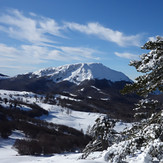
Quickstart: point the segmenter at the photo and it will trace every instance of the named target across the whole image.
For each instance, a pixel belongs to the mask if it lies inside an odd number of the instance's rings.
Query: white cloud
[[[53,41],[52,40],[48,38],[47,33],[52,35],[55,36],[62,36],[60,32],[60,28],[56,22],[52,19],[43,17],[37,17],[33,14],[29,14],[33,16],[31,17],[27,17],[23,15],[20,11],[16,10],[11,10],[6,14],[0,15],[0,24],[1,22],[0,30],[7,33],[9,36],[15,39],[17,39],[27,41],[31,43],[35,43],[50,42],[52,43]]]
[[[99,60],[99,58],[93,57],[93,54],[96,53],[101,53],[98,51],[90,48],[76,47],[66,47],[63,46],[59,48],[63,51],[63,53],[67,54],[73,58],[74,57],[77,59],[75,60],[92,59]]]
[[[155,36],[153,37],[149,37],[148,40],[153,42],[157,40],[158,39],[159,40],[163,40],[163,36]]]
[[[12,10],[8,10],[8,12],[0,15],[0,31],[2,31],[8,34],[8,36],[12,37],[12,38],[21,40],[26,41],[33,44],[54,43],[54,38],[49,37],[51,34],[52,36],[65,37],[62,33],[63,31],[67,29],[74,30],[84,33],[88,35],[94,35],[103,40],[116,43],[120,46],[140,46],[140,42],[141,36],[140,34],[134,35],[130,35],[128,36],[121,32],[108,28],[105,27],[98,23],[89,23],[85,25],[80,24],[72,22],[73,23],[69,22],[63,24],[65,25],[60,25],[53,19],[36,15],[35,13],[31,13],[30,12],[28,16],[26,16],[21,12],[19,10],[13,9]]]
[[[10,58],[15,58],[18,54],[19,52],[16,48],[8,46],[4,44],[0,44],[0,57],[3,58],[1,57],[5,58],[3,57],[7,58],[5,57]]]
[[[123,33],[119,31],[113,30],[109,28],[107,28],[98,23],[89,23],[86,25],[79,24],[71,22],[64,23],[64,25],[60,25],[53,19],[36,15],[35,13],[31,13],[30,12],[28,16],[26,16],[21,12],[18,10],[12,9],[7,12],[7,13],[0,15],[0,31],[2,31],[6,33],[11,37],[15,39],[26,41],[30,43],[39,45],[45,43],[55,43],[53,38],[49,37],[50,35],[54,36],[63,37],[62,31],[67,29],[76,30],[83,33],[90,35],[94,35],[103,40],[116,43],[120,46],[140,46],[140,41],[141,35],[137,34],[138,35],[131,35],[127,36]]]
[[[8,34],[8,36],[13,38],[17,40],[23,40],[26,44],[23,42],[15,47],[0,43],[0,63],[1,67],[11,68],[18,69],[27,69],[36,65],[50,61],[66,61],[64,62],[73,61],[81,61],[87,59],[99,59],[95,57],[94,58],[94,54],[99,52],[90,48],[76,47],[60,46],[56,46],[53,41],[51,36],[56,36],[63,37],[60,31],[64,27],[59,26],[55,20],[48,18],[38,16],[32,12],[28,14],[32,17],[27,17],[23,15],[20,11],[16,10],[11,10],[6,14],[0,15],[0,31]]]
[[[138,59],[140,57],[138,55],[129,53],[123,53],[115,52],[114,54],[119,57],[129,59]]]
[[[55,36],[62,36],[62,34],[60,32],[61,27],[59,26],[55,20],[48,18],[41,18],[43,19],[39,22],[40,26],[41,29],[43,33],[47,33],[51,34]]]
[[[149,37],[148,40],[151,41],[156,41],[156,37]]]
[[[0,31],[2,31],[6,33],[11,37],[15,39],[27,41],[25,42],[29,43],[33,45],[20,45],[17,49],[9,46],[5,45],[1,48],[0,53],[2,56],[3,54],[7,57],[11,53],[13,58],[17,55],[21,55],[21,62],[24,63],[30,62],[34,64],[34,63],[38,64],[44,62],[48,60],[65,61],[71,61],[76,60],[78,61],[88,59],[99,59],[93,56],[94,53],[99,53],[99,52],[90,48],[76,47],[61,46],[57,46],[54,44],[50,44],[55,42],[48,37],[48,36],[52,35],[54,36],[65,37],[61,34],[60,30],[62,30],[65,28],[63,26],[59,26],[55,20],[49,18],[38,16],[37,15],[33,13],[29,13],[30,16],[27,17],[23,15],[24,14],[17,10],[8,10],[10,11],[6,14],[0,15]],[[4,53],[2,51],[3,49]],[[30,59],[33,58],[33,60]]]
[[[122,33],[122,32],[111,30],[113,29],[107,28],[103,26],[98,23],[88,23],[87,25],[83,25],[75,23],[71,23],[67,22],[66,24],[65,22],[65,27],[66,27],[72,30],[76,30],[89,35],[94,35],[100,38],[101,39],[111,42],[113,42],[119,45],[120,46],[140,46],[140,37],[142,37],[138,34],[139,35],[133,35],[127,36]]]
[[[22,45],[21,47],[17,48],[5,45],[6,44],[0,44],[0,64],[3,68],[4,66],[11,67],[23,67],[29,67],[29,65],[38,65],[38,64],[50,61],[66,61],[64,62],[73,61],[83,61],[87,59],[97,60],[99,58],[94,57],[94,54],[99,53],[99,52],[95,50],[90,48],[76,47],[71,47],[59,46],[55,48],[49,48],[44,46],[34,45]]]

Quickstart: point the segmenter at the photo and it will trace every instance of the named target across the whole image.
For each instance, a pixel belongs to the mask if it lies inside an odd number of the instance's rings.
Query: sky
[[[149,52],[140,48],[148,41],[153,39],[158,35],[163,36],[163,1],[161,0],[103,0],[0,0],[0,73],[12,76],[19,74],[36,71],[43,68],[55,67],[67,64],[96,62],[101,63],[110,68],[124,73],[133,80],[139,75],[134,67],[129,66],[129,62],[132,60],[138,60],[140,55]]]

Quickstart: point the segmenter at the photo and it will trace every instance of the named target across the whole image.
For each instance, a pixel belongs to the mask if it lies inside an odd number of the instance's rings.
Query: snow
[[[19,156],[16,151],[11,148],[11,145],[4,145],[3,148],[0,148],[0,162],[3,163],[12,163],[10,162],[17,163],[51,163],[105,163],[105,162],[102,157],[98,158],[97,158],[96,157],[99,155],[99,152],[95,152],[91,157],[85,160],[79,160],[78,158],[80,157],[81,153],[77,153],[63,154],[56,154],[53,156],[36,156],[38,157],[30,156]],[[11,140],[7,140],[12,143],[12,142]],[[6,144],[11,144],[7,142]],[[3,142],[6,142],[4,139]],[[95,160],[95,157],[97,159]]]
[[[56,97],[59,97],[61,99],[67,99],[73,101],[81,101],[81,100],[70,97],[68,97],[63,95],[59,95]],[[75,97],[75,95],[72,96]],[[71,93],[70,95],[72,95]]]
[[[101,100],[106,101],[111,100],[108,98],[101,98]]]
[[[61,106],[45,104],[41,103],[43,104],[40,104],[41,107],[49,111],[49,115],[48,116],[44,116],[40,117],[42,120],[46,120],[47,122],[51,122],[57,124],[62,124],[67,126],[72,127],[79,130],[83,130],[83,131],[85,134],[89,126],[93,126],[95,122],[95,120],[100,116],[104,114],[95,113],[85,112],[75,111],[68,108],[62,108]]]
[[[29,92],[10,91],[6,90],[0,90],[0,96],[3,100],[3,98],[7,98],[8,100],[13,99],[18,99],[18,98],[24,101],[28,101],[28,103],[32,103],[34,102],[36,103],[45,109],[49,111],[49,115],[40,117],[40,119],[43,119],[49,122],[52,122],[56,124],[61,124],[81,130],[82,129],[84,133],[86,133],[88,126],[92,126],[95,122],[95,120],[101,115],[102,117],[102,114],[85,112],[74,111],[68,108],[62,108],[61,106],[46,104],[42,102],[39,98],[40,96],[36,94]],[[32,156],[22,156],[18,155],[17,151],[12,147],[16,139],[20,139],[25,138],[24,134],[22,132],[18,131],[13,131],[12,135],[8,139],[4,139],[0,138],[0,163],[8,163],[12,162],[21,163],[38,163],[36,162],[43,163],[59,163],[57,162],[66,163],[104,163],[104,161],[102,157],[99,158],[99,152],[94,153],[86,160],[78,160],[78,158],[83,154],[81,153],[74,153],[60,154],[56,154],[53,156],[40,156],[36,157]],[[26,110],[31,109],[24,106],[22,104],[22,109]],[[10,104],[6,104],[6,106],[8,105]],[[37,100],[36,98],[37,95]]]
[[[130,129],[132,127],[132,123],[116,122],[114,129],[115,130],[118,132],[121,132],[125,130],[126,129]]]
[[[117,143],[114,143],[110,148],[109,146],[106,152],[104,152],[104,159],[110,163],[117,163],[123,160],[124,162],[131,163],[154,163],[152,162],[161,163],[163,162],[163,157],[162,153],[163,149],[163,143],[161,139],[161,135],[160,131],[162,131],[162,120],[162,113],[161,113],[153,115],[149,120],[148,118],[148,123],[142,123],[138,124],[140,125],[139,127],[135,124],[132,130],[128,130],[129,135],[131,132],[131,137],[121,141]],[[131,131],[135,128],[135,130],[137,126],[137,130],[133,131]],[[140,144],[139,140],[144,140]],[[143,128],[138,128],[141,127]]]
[[[44,97],[42,96],[31,92],[21,91],[16,91],[4,90],[0,90],[0,95],[1,99],[5,99],[5,97],[8,101],[11,100],[15,100],[15,99],[19,101],[23,101],[28,103],[32,103],[30,104],[34,103],[41,102],[40,99],[40,98],[35,99],[37,98],[35,97]],[[20,109],[25,110],[23,111],[28,111],[32,109],[28,107],[29,108],[25,107],[27,106],[21,105]],[[0,104],[5,107],[9,107],[10,105],[11,104],[7,102],[6,104],[2,101],[0,101]]]
[[[84,91],[84,88],[83,88],[79,91]]]
[[[98,91],[102,91],[94,86],[90,86],[93,88],[97,90]]]
[[[22,98],[24,97],[25,100],[28,96],[28,98],[33,97],[36,95],[35,93],[23,91],[17,91],[3,90],[1,88],[0,92],[0,96],[3,98],[5,98],[9,99],[14,97],[15,98],[23,97]],[[10,97],[11,94],[13,97]],[[40,96],[39,94],[38,96]]]
[[[41,77],[45,77],[45,76],[51,79],[55,82],[68,81],[72,82],[76,84],[80,84],[81,82],[85,80],[96,79],[105,79],[110,80],[114,82],[116,81],[120,81],[124,80],[127,81],[131,81],[127,76],[122,73],[111,69],[105,66],[100,63],[81,63],[77,64],[74,64],[57,67],[54,67],[40,70],[32,73],[31,78],[34,74],[34,76]]]
[[[0,80],[9,78],[11,77],[1,74],[0,75]]]
[[[47,104],[43,103],[39,97],[45,97],[31,92],[24,92],[3,90],[0,90],[0,96],[2,99],[7,98],[8,100],[13,99],[20,99],[28,103],[35,103],[43,108],[49,112],[49,115],[47,116],[44,115],[39,118],[41,119],[50,122],[58,124],[65,125],[69,127],[72,127],[79,130],[83,130],[83,131],[85,134],[89,126],[93,126],[95,122],[96,119],[100,116],[104,115],[104,114],[88,112],[83,112],[71,110],[70,108],[67,108],[56,105]],[[59,97],[63,99],[67,99],[77,101],[81,101],[78,99],[61,95],[56,95],[56,97]],[[28,111],[32,108],[26,107],[28,106],[21,105],[21,107],[20,109],[27,111]],[[3,106],[8,107],[10,103],[4,104],[4,102],[3,101]],[[37,95],[37,99],[36,97]]]
[[[131,140],[123,141],[117,144],[116,143],[110,147],[106,151],[100,152],[93,152],[84,160],[78,158],[83,154],[81,153],[73,153],[55,154],[52,156],[19,156],[16,150],[12,146],[16,139],[20,139],[25,138],[24,134],[22,132],[15,130],[9,138],[10,139],[4,139],[0,138],[0,163],[8,163],[12,162],[21,163],[30,163],[28,162],[35,163],[59,163],[57,162],[66,163],[105,163],[110,161],[112,163],[118,161],[118,154],[122,154],[123,156],[123,151],[127,149],[128,145],[133,142]],[[61,124],[81,130],[82,130],[85,134],[89,126],[93,126],[97,118],[104,115],[102,114],[76,111],[56,105],[44,104],[40,97],[44,97],[43,96],[35,94],[31,92],[24,92],[14,91],[0,90],[0,98],[15,99],[21,98],[24,101],[28,101],[29,104],[34,102],[43,108],[49,111],[49,115],[40,117],[42,119],[48,122],[52,122],[56,124]],[[150,157],[148,153],[154,148],[155,149],[159,148],[163,143],[159,139],[155,139],[155,134],[151,132],[153,128],[157,129],[157,125],[152,124],[148,126],[142,131],[145,138],[149,141],[148,137],[152,137],[153,139],[146,147],[142,146],[140,150],[135,151],[134,155],[128,155],[123,159],[127,163],[151,163],[156,160],[157,163],[159,161]],[[129,123],[120,122],[116,122],[114,129],[119,133],[125,130],[125,128],[131,128],[133,124]],[[114,154],[112,153],[116,153],[117,155],[112,161],[108,160],[108,156]],[[29,110],[30,108],[22,105],[22,109]],[[142,136],[138,131],[137,136]],[[67,96],[62,96],[62,98],[67,98]],[[71,99],[74,100],[73,95],[72,95]],[[132,150],[135,150],[134,145]],[[161,116],[163,115],[162,111]]]
[[[69,153],[59,154],[55,154],[52,156],[20,156],[14,148],[12,148],[12,146],[17,138],[19,139],[23,138],[23,134],[20,132],[16,131],[8,138],[10,139],[1,139],[0,137],[0,163],[12,163],[10,162],[17,163],[55,163],[105,163],[105,162],[101,156],[101,152],[96,152],[90,155],[88,159],[84,160],[78,159],[81,155],[83,153]]]

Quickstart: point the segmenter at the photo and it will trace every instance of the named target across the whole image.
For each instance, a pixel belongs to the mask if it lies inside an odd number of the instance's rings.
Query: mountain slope
[[[105,66],[100,63],[80,63],[78,64],[74,64],[62,66],[55,68],[55,67],[53,68],[43,69],[36,72],[32,73],[31,78],[35,76],[38,78],[41,77],[47,77],[48,79],[52,79],[53,81],[57,83],[63,81],[68,81],[77,84],[79,84],[85,80],[98,79],[105,79],[109,80],[113,82],[118,81],[122,81],[122,80],[131,82],[131,81],[127,76],[122,73],[111,69]]]
[[[1,73],[0,74],[0,79],[4,79],[9,77],[8,76]]]
[[[104,113],[108,113],[111,117],[116,118],[123,119],[127,121],[131,121],[133,113],[132,109],[134,105],[137,101],[138,97],[134,95],[127,95],[123,96],[120,92],[123,88],[125,84],[131,83],[131,80],[125,75],[123,73],[112,70],[99,63],[92,63],[88,64],[84,63],[76,64],[62,66],[55,68],[44,69],[37,72],[24,74],[15,76],[16,77],[0,80],[0,89],[33,92],[38,94],[42,94],[46,95],[48,99],[55,96],[57,100],[54,102],[63,107],[66,107],[78,111],[95,112]]]

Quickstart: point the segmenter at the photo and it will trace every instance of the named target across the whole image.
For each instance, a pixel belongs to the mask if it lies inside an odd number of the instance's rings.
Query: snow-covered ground
[[[18,98],[26,102],[31,103],[35,102],[43,108],[49,111],[49,115],[40,117],[41,119],[58,124],[61,124],[81,130],[81,128],[85,134],[89,126],[92,126],[95,122],[96,119],[100,116],[104,116],[103,114],[75,111],[68,108],[64,108],[60,106],[54,105],[46,104],[42,102],[40,96],[30,92],[24,92],[12,91],[0,90],[0,97],[2,98],[13,99],[18,99]],[[12,146],[17,138],[18,139],[24,138],[24,134],[19,131],[13,131],[13,134],[9,137],[10,138],[5,140],[0,138],[0,163],[38,163],[36,162],[43,163],[105,163],[105,155],[106,157],[108,151],[99,152],[95,152],[89,155],[87,159],[83,160],[79,159],[79,157],[83,154],[81,153],[74,153],[56,154],[52,156],[22,156],[18,155],[17,151],[12,147]],[[148,158],[146,158],[143,154],[145,153],[138,153],[137,156],[133,157],[127,157],[125,161],[128,163],[148,163]],[[129,123],[117,122],[115,127],[114,129],[119,132],[123,131],[126,127],[130,127],[133,125]]]
[[[14,131],[12,135],[8,138],[10,139],[1,139],[0,137],[0,163],[39,163],[103,163],[105,162],[101,154],[103,153],[99,152],[96,152],[92,154],[85,160],[82,160],[78,158],[83,154],[79,153],[72,153],[56,154],[52,156],[19,156],[17,152],[12,146],[14,143],[15,139],[19,139],[24,138],[24,134],[19,131]]]
[[[105,161],[101,158],[103,157],[97,158],[100,154],[101,153],[97,152],[93,154],[86,160],[79,160],[78,158],[80,157],[81,153],[60,154],[56,154],[52,156],[22,156],[18,155],[17,151],[15,151],[12,147],[13,144],[15,140],[15,138],[18,138],[16,135],[19,133],[15,134],[15,133],[11,135],[9,139],[5,140],[6,139],[0,139],[0,163],[37,163],[102,163]],[[21,135],[19,135],[19,139],[20,137],[21,139]],[[94,160],[96,157],[96,161]]]
[[[7,140],[0,140],[1,144],[3,144],[3,147],[0,146],[0,163],[36,163],[103,163],[105,162],[101,156],[100,158],[100,152],[97,152],[91,155],[88,159],[84,160],[78,159],[81,155],[81,153],[77,153],[63,154],[56,154],[52,156],[22,156],[18,155],[16,151],[14,149],[13,150],[11,145],[13,142],[13,140],[11,139]]]
[[[31,92],[27,92],[23,91],[23,92],[16,91],[0,90],[0,97],[4,99],[5,98],[9,99],[7,100],[14,99],[18,99],[28,103],[35,103],[37,104],[49,112],[49,115],[44,115],[39,118],[48,122],[52,122],[52,123],[65,125],[69,127],[72,127],[79,130],[83,130],[83,131],[85,134],[88,128],[89,127],[94,125],[96,119],[100,116],[104,116],[104,114],[88,112],[75,111],[68,108],[64,108],[60,106],[56,105],[46,104],[41,101],[39,97],[41,97],[41,96]],[[123,130],[124,128],[129,127],[132,125],[129,123],[117,122],[115,127],[114,129],[119,132]],[[27,111],[31,109],[30,108],[22,107],[22,109]],[[60,97],[63,98],[68,98],[70,97],[62,96]],[[4,107],[8,105],[3,103]],[[36,97],[37,95],[37,99]]]
[[[34,102],[41,106],[44,109],[49,111],[49,115],[40,117],[41,119],[58,124],[61,124],[81,130],[82,129],[84,133],[87,131],[88,126],[92,126],[97,118],[103,114],[95,113],[93,113],[74,111],[70,109],[66,108],[62,108],[61,106],[46,104],[42,102],[41,101],[38,97],[40,96],[30,92],[9,91],[5,90],[0,90],[0,96],[2,99],[7,98],[8,100],[12,99],[18,99],[28,103],[32,103]],[[24,134],[19,131],[13,131],[13,134],[9,137],[10,138],[5,140],[0,138],[0,163],[11,163],[9,162],[18,163],[38,163],[36,162],[43,163],[100,163],[104,162],[102,158],[98,159],[95,162],[94,158],[99,156],[99,152],[95,152],[97,153],[91,155],[87,160],[78,160],[78,159],[81,155],[81,153],[60,154],[56,154],[53,156],[48,156],[44,157],[44,156],[39,157],[29,156],[19,156],[17,152],[12,146],[17,138],[18,139],[24,138]],[[8,104],[4,104],[2,105],[8,106]]]
[[[84,133],[86,133],[87,129],[94,124],[96,119],[100,116],[104,115],[105,114],[95,113],[85,112],[75,111],[68,108],[64,108],[60,106],[56,105],[46,104],[42,102],[39,98],[39,97],[40,96],[30,92],[9,91],[5,90],[0,90],[0,97],[3,98],[7,98],[8,100],[13,99],[18,99],[18,98],[28,103],[32,103],[34,102],[49,112],[49,115],[40,117],[40,119],[57,124],[60,124],[65,125],[69,127],[72,127],[79,130],[83,130]],[[24,109],[28,110],[28,108],[22,107],[22,109]],[[8,105],[3,103],[4,106]],[[37,100],[36,98],[37,95]],[[66,97],[65,95],[64,98]],[[29,109],[30,111],[30,108]]]
[[[58,124],[62,124],[67,126],[72,127],[79,130],[83,130],[83,131],[85,134],[89,126],[93,126],[95,122],[96,119],[100,116],[102,116],[102,114],[96,113],[85,112],[75,111],[68,108],[62,108],[61,106],[45,104],[43,104],[43,103],[39,105],[46,110],[50,111],[48,116],[44,116],[40,117],[40,118],[49,122],[55,123]]]
[[[10,136],[10,138],[6,140],[4,139],[0,139],[0,163],[42,163],[106,163],[106,161],[104,159],[107,152],[108,151],[99,152],[95,152],[89,155],[87,159],[79,159],[79,157],[83,154],[81,153],[70,153],[60,154],[56,154],[52,156],[22,156],[18,155],[17,151],[15,151],[12,147],[13,144],[16,138],[20,138],[24,136],[21,133],[15,132]],[[151,163],[147,157],[145,157],[144,153],[139,153],[137,156],[133,157],[127,157],[126,159],[126,163]],[[160,163],[156,161],[155,163]]]

